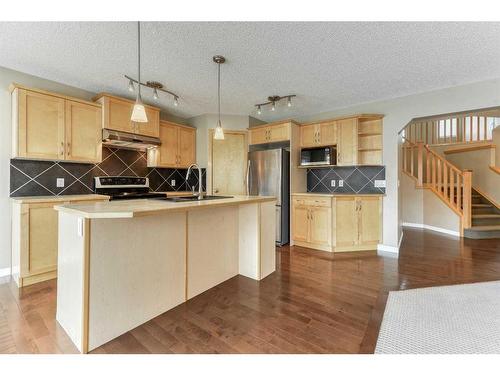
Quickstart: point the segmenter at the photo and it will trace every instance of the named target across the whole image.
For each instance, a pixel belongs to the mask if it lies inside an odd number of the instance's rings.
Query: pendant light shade
[[[131,121],[144,123],[148,121],[144,105],[143,106],[141,95],[141,84],[138,84],[138,89],[136,101],[134,105],[131,117]],[[138,82],[141,82],[140,71],[141,52],[140,43],[140,22],[137,23],[138,27]]]
[[[220,94],[220,66],[225,62],[225,58],[223,56],[217,55],[213,57],[213,61],[218,64],[218,90],[217,94],[218,100],[218,120],[217,125],[215,129],[214,138],[216,140],[223,140],[225,139],[220,117],[220,101],[221,103]]]

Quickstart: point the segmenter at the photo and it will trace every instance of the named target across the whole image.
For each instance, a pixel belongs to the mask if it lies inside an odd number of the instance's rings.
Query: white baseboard
[[[377,251],[384,252],[384,253],[399,254],[399,247],[386,245],[382,244],[378,244],[377,247]]]
[[[415,228],[426,229],[446,234],[458,237],[460,237],[460,233],[459,232],[446,229],[429,225],[416,223],[402,223],[402,226]]]
[[[0,277],[8,276],[11,275],[11,268],[9,267],[10,268],[6,268],[0,269]]]

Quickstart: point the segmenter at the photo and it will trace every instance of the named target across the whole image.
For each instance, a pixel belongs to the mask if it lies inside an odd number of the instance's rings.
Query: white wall
[[[5,272],[5,268],[10,268],[11,238],[11,212],[9,195],[10,183],[10,173],[11,137],[11,97],[8,87],[13,82],[31,87],[43,89],[88,100],[89,100],[96,94],[82,90],[18,72],[0,67],[0,182],[0,275]]]
[[[359,113],[381,113],[385,115],[384,122],[383,145],[383,160],[386,167],[386,177],[387,183],[386,196],[384,200],[383,227],[383,245],[397,247],[401,231],[398,204],[398,138],[397,134],[412,118],[473,109],[497,106],[500,104],[500,79],[486,81],[443,89],[420,94],[364,104],[315,115],[305,116],[298,121],[311,121]],[[403,81],[405,77],[394,77]]]

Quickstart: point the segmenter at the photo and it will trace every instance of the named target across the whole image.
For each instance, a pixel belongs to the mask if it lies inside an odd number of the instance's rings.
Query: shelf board
[[[360,152],[368,152],[372,151],[370,152],[377,151],[382,151],[382,149],[380,148],[361,148],[357,150]]]
[[[359,134],[358,132],[358,136],[362,137],[367,136],[381,136],[382,134],[383,133],[375,132],[360,132]]]

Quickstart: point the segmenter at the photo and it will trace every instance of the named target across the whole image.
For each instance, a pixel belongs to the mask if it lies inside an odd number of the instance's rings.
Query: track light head
[[[129,80],[128,89],[129,92],[134,92],[135,90],[134,84],[132,80]]]

